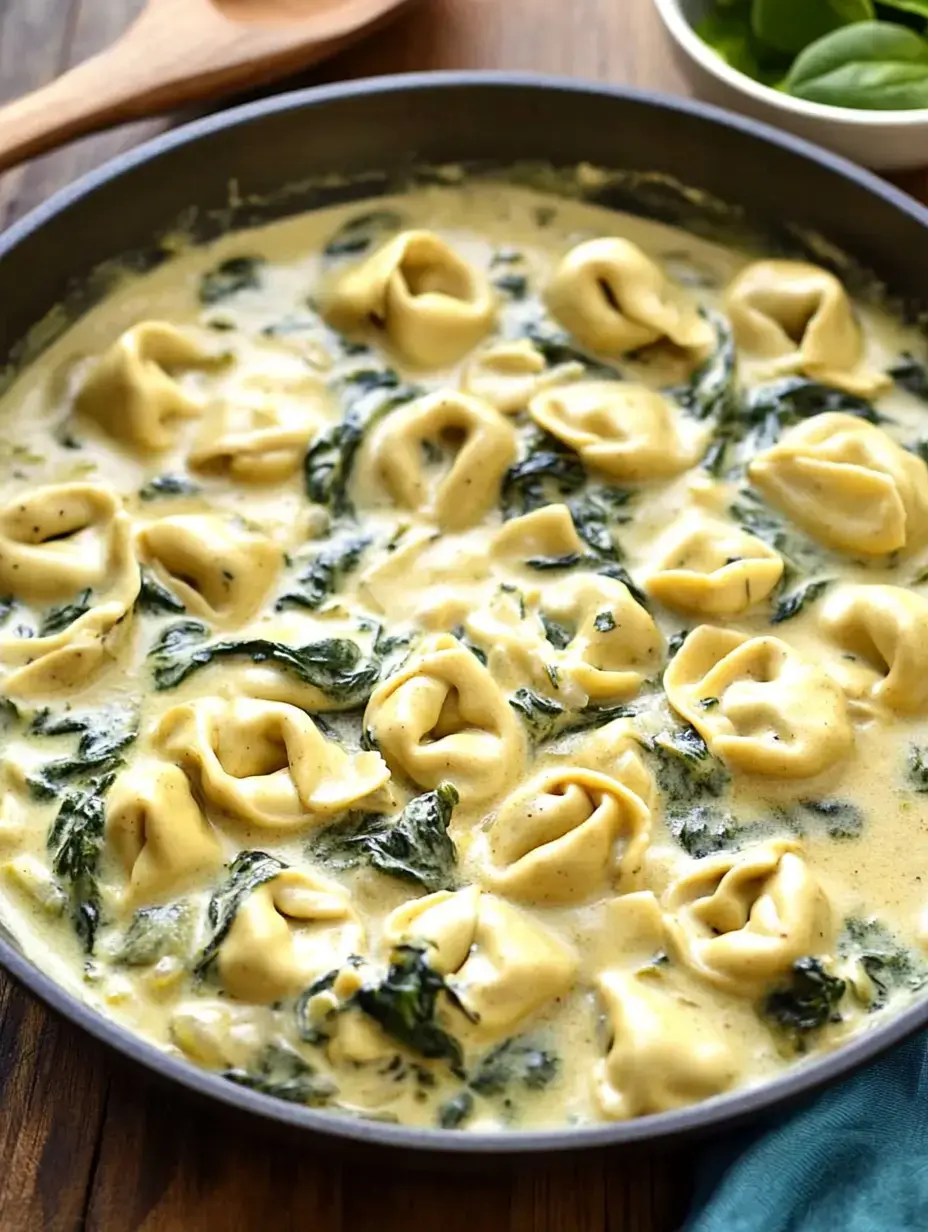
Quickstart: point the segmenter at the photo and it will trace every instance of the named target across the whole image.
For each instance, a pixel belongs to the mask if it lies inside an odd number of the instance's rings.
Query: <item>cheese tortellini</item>
[[[186,775],[176,766],[151,760],[121,773],[107,797],[106,826],[107,840],[117,854],[128,875],[127,901],[132,905],[146,904],[177,893],[217,872],[222,863],[222,850],[218,837],[203,816],[194,798]]]
[[[726,307],[738,346],[746,356],[767,363],[770,375],[797,372],[856,394],[870,397],[888,388],[888,378],[863,366],[863,335],[843,286],[832,273],[808,263],[782,260],[763,260],[747,266],[732,282],[726,294]]]
[[[713,344],[713,329],[678,288],[673,286],[659,267],[636,245],[622,238],[604,237],[584,242],[569,251],[560,263],[547,289],[547,299],[552,314],[583,346],[602,354],[620,355],[665,339],[701,357]]]
[[[666,989],[646,975],[607,970],[597,978],[597,987],[606,1011],[611,1040],[608,1055],[594,1066],[594,1092],[604,1116],[617,1120],[669,1111],[721,1093],[734,1084],[741,1071],[740,1057],[706,1010],[678,990]]]
[[[697,516],[687,521],[665,539],[657,558],[655,569],[646,582],[647,592],[660,602],[674,609],[711,616],[731,617],[739,615],[770,596],[782,578],[784,565],[780,554],[755,536],[720,520]]]
[[[192,339],[167,322],[150,321],[138,324],[125,332],[89,370],[74,401],[77,412],[94,420],[117,440],[140,451],[162,451],[174,444],[180,423],[200,415],[202,403],[177,382],[176,374],[186,369],[210,368],[218,361]]]
[[[441,891],[400,907],[387,918],[384,935],[391,945],[408,944],[423,946],[430,966],[447,977],[449,985],[473,1019],[472,1028],[477,1033],[491,1038],[509,1033],[518,1024],[556,998],[564,996],[573,984],[578,960],[570,948],[555,935],[500,898],[472,886],[454,893]]]
[[[145,526],[138,534],[137,540],[140,556],[189,610],[216,623],[241,623],[260,606],[282,562],[282,554],[269,538],[229,519],[207,514],[183,514],[160,519]]]
[[[755,997],[778,982],[800,957],[827,952],[832,940],[831,910],[817,880],[795,843],[779,840],[738,853],[725,853],[704,859],[671,886],[663,900],[667,933],[675,955],[711,985],[738,996]]]
[[[372,438],[370,464],[397,505],[431,516],[444,531],[462,530],[480,521],[498,499],[500,482],[516,456],[517,442],[515,431],[496,409],[477,398],[459,393],[437,393],[407,405],[389,416]],[[430,446],[439,458],[437,466],[429,466],[424,450]],[[451,454],[450,463],[445,461],[446,452]]]
[[[650,813],[641,798],[617,780],[591,770],[566,768],[545,770],[507,797],[493,819],[487,834],[488,861],[487,880],[492,889],[513,898],[545,905],[576,902],[608,887],[614,879],[623,888],[634,884],[650,834]]]
[[[317,977],[361,950],[365,940],[364,931],[348,895],[337,885],[294,869],[285,869],[245,897],[217,954],[218,977],[229,995],[253,1003],[274,1002],[302,991]]]
[[[779,443],[755,459],[748,468],[751,479],[772,504],[778,507],[814,538],[825,545],[856,556],[870,557],[920,547],[928,537],[928,467],[920,458],[899,446],[885,431],[849,414],[828,412],[811,418],[785,433]]]
[[[232,699],[204,698],[169,709],[160,721],[154,738],[159,751],[186,771],[200,794],[216,809],[236,819],[261,827],[288,829],[317,826],[371,795],[386,783],[390,775],[380,755],[372,752],[346,753],[337,742],[324,737],[310,717],[291,705],[246,698]]]
[[[530,413],[537,424],[575,450],[587,464],[615,478],[632,482],[641,482],[677,473],[696,460],[695,442],[685,441],[670,404],[662,394],[643,385],[616,381],[592,381],[575,383],[536,394],[530,404]]]
[[[526,338],[518,341],[495,343],[477,354],[466,369],[463,384],[466,392],[487,402],[503,413],[511,414],[524,410],[534,395],[543,389],[567,382],[583,375],[583,366],[572,360],[549,368],[542,353]]]
[[[373,692],[363,720],[392,770],[431,790],[447,778],[469,802],[485,799],[499,792],[521,772],[525,754],[524,740],[512,710],[488,670],[452,636],[439,634],[425,638],[419,650],[401,670],[387,679]]]
[[[901,714],[922,714],[928,706],[928,599],[899,587],[872,585],[848,586],[837,589],[824,604],[820,617],[821,630],[845,653],[833,669],[835,676],[844,683],[841,676],[861,673],[867,682],[866,690],[873,700]],[[846,654],[852,655],[857,662],[847,665]]]
[[[427,231],[409,231],[399,234],[339,280],[327,301],[326,314],[333,327],[352,333],[372,329],[381,333],[405,360],[422,368],[442,368],[462,358],[492,327],[496,305],[488,281],[438,237]]]
[[[813,776],[840,761],[851,751],[853,736],[842,691],[823,669],[802,659],[785,641],[769,636],[751,638],[735,631],[704,625],[691,632],[663,675],[669,704],[703,736],[711,751],[742,773],[792,778]]]

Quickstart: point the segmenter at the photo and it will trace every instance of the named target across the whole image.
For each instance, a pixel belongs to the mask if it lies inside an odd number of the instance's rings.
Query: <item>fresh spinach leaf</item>
[[[474,1091],[486,1096],[500,1095],[515,1087],[521,1086],[533,1090],[540,1090],[547,1086],[558,1076],[560,1061],[556,1053],[537,1046],[522,1037],[511,1037],[495,1047],[480,1059],[470,1076],[468,1084]]]
[[[252,1067],[244,1068],[231,1068],[221,1071],[221,1076],[231,1082],[285,1101],[316,1107],[327,1105],[337,1092],[337,1087],[328,1076],[318,1074],[298,1052],[287,1045],[277,1043],[267,1045]]]
[[[363,986],[354,996],[354,1003],[389,1036],[425,1058],[448,1061],[454,1071],[463,1077],[462,1067],[463,1053],[459,1041],[436,1021],[439,998],[444,998],[468,1018],[473,1019],[442,975],[430,966],[422,949],[414,946],[404,945],[396,948],[388,972],[381,982]]]
[[[339,872],[367,862],[382,873],[416,883],[430,892],[451,888],[455,885],[456,849],[448,831],[453,810],[459,799],[457,789],[450,783],[441,783],[437,789],[415,797],[396,818],[367,813],[327,827],[314,836],[308,847],[309,856]]]
[[[353,515],[353,507],[347,492],[355,458],[366,433],[391,411],[418,396],[422,391],[417,387],[403,383],[393,369],[364,368],[343,377],[336,385],[344,410],[342,421],[322,434],[309,446],[304,461],[305,487],[310,500],[327,506],[337,515]]]
[[[832,579],[819,579],[803,586],[778,600],[770,619],[771,624],[783,623],[797,616],[810,604],[816,601],[832,583]]]
[[[92,954],[101,917],[102,902],[97,879],[98,864],[103,842],[105,814],[105,795],[115,777],[112,772],[90,779],[86,784],[65,793],[48,835],[47,846],[52,856],[52,867],[57,877],[68,883],[73,927],[87,954]]]
[[[214,961],[243,901],[255,890],[278,875],[287,866],[275,857],[259,850],[241,851],[229,868],[229,873],[225,882],[215,890],[208,905],[207,920],[212,934],[195,961],[193,968],[195,974],[202,977]]]
[[[38,633],[39,637],[48,637],[62,632],[91,609],[92,590],[88,588],[81,591],[70,603],[48,609],[40,622]]]
[[[378,247],[391,234],[400,230],[403,224],[402,216],[394,211],[385,209],[365,212],[350,219],[332,236],[323,249],[324,256],[329,259],[361,255],[377,243]]]
[[[316,610],[335,592],[345,575],[357,567],[365,550],[373,542],[370,536],[360,536],[350,538],[322,549],[295,580],[294,588],[280,596],[275,606],[278,611],[292,607],[299,607]]]
[[[812,43],[851,20],[858,21],[872,17],[872,7],[867,0],[838,0],[837,4],[826,0],[751,0],[751,24],[754,35],[761,44],[785,55],[795,55]],[[840,9],[849,7],[857,13],[854,17],[845,16]]]
[[[266,263],[262,257],[243,255],[227,259],[201,277],[198,294],[199,302],[204,305],[212,305],[222,301],[242,291],[257,289],[261,285],[263,268]]]
[[[198,494],[202,489],[196,483],[185,477],[172,474],[163,474],[152,479],[140,489],[138,495],[142,501],[149,502],[153,500],[184,496],[190,496]]]
[[[509,699],[509,703],[521,718],[533,742],[540,743],[549,738],[555,731],[561,718],[566,714],[565,708],[557,702],[536,693],[523,685]]]
[[[798,1053],[806,1050],[808,1037],[828,1024],[842,1021],[838,1006],[846,990],[845,981],[828,973],[820,959],[813,957],[803,957],[793,963],[789,980],[768,993],[760,1007],[761,1016],[778,1031],[788,1038]]]
[[[364,658],[357,644],[348,639],[325,639],[299,647],[292,647],[265,639],[214,642],[205,646],[199,644],[208,633],[203,625],[191,620],[168,627],[150,651],[155,688],[160,691],[174,688],[197,671],[212,663],[226,659],[246,659],[258,664],[269,663],[301,682],[317,688],[331,699],[346,707],[360,704],[368,699],[380,673],[379,665],[373,660]]]
[[[801,50],[785,81],[786,92],[808,101],[841,107],[871,110],[907,110],[928,107],[928,42],[914,31],[902,25],[879,21],[858,22],[834,31]]]
[[[186,613],[185,605],[145,567],[140,566],[141,579],[139,593],[135,602],[136,608],[142,613],[155,615],[172,614],[176,615]]]

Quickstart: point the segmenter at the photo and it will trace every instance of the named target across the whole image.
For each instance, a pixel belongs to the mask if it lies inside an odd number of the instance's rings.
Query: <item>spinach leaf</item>
[[[338,871],[356,867],[366,861],[382,873],[416,883],[431,892],[455,886],[456,850],[448,831],[453,810],[459,799],[457,790],[452,783],[443,783],[435,790],[415,797],[396,819],[370,813],[324,828],[309,842],[308,855]]]
[[[726,791],[730,782],[730,776],[722,763],[711,754],[702,736],[691,725],[683,725],[678,728],[666,731],[651,740],[646,747],[655,759],[658,784],[665,795],[668,809],[686,807],[706,797],[718,798]]]
[[[323,250],[324,257],[331,259],[358,255],[367,251],[375,244],[380,245],[392,233],[401,230],[403,223],[402,217],[394,211],[385,209],[369,211],[355,216],[342,225],[326,244]]]
[[[819,0],[751,0],[751,28],[760,43],[778,52],[792,56],[823,36],[845,24],[845,20],[865,20],[872,15],[872,10],[866,2],[851,0],[840,0],[840,4]],[[850,3],[858,10],[856,17],[846,18],[838,9]]]
[[[782,623],[797,616],[810,604],[816,601],[831,583],[833,579],[820,579],[807,584],[778,600],[770,620],[771,624]]]
[[[195,621],[186,621],[167,628],[148,654],[152,662],[155,688],[160,691],[174,688],[197,671],[214,662],[225,659],[247,659],[257,664],[270,663],[301,682],[317,688],[329,698],[344,706],[359,705],[367,700],[379,676],[379,666],[374,660],[364,659],[357,644],[348,639],[325,639],[297,648],[264,639],[215,642],[205,646],[199,645],[207,634],[205,627]]]
[[[242,291],[257,289],[261,284],[263,267],[266,263],[262,257],[243,255],[226,259],[213,269],[203,274],[200,281],[198,295],[200,303],[204,305],[212,305],[222,301]]]
[[[230,866],[228,878],[212,894],[207,911],[207,920],[211,930],[211,936],[194,963],[193,970],[196,975],[203,976],[217,956],[220,947],[225,938],[244,899],[262,885],[271,880],[287,867],[283,862],[264,852],[257,850],[241,851]]]
[[[835,839],[852,839],[860,836],[866,823],[866,818],[861,808],[852,802],[838,799],[827,798],[825,799],[802,799],[797,802],[796,808],[807,814],[809,820],[819,826],[823,826],[828,837]],[[805,831],[800,821],[800,833]]]
[[[571,629],[548,617],[544,612],[539,612],[539,618],[542,624],[547,641],[557,649],[565,649],[570,643],[575,635],[575,630]]]
[[[294,589],[283,594],[275,605],[277,611],[292,607],[299,607],[316,610],[334,593],[344,576],[357,567],[363,553],[373,540],[368,536],[360,536],[345,540],[322,549],[304,570],[296,577]]]
[[[458,1129],[472,1115],[474,1104],[473,1096],[468,1091],[462,1091],[444,1102],[437,1111],[437,1123],[441,1129]]]
[[[529,444],[526,457],[509,468],[503,479],[501,487],[501,503],[505,518],[526,514],[579,490],[586,481],[586,473],[579,456],[563,447],[555,438],[539,433]]]
[[[617,719],[630,717],[636,713],[634,705],[619,704],[610,706],[597,705],[591,702],[579,710],[571,712],[570,722],[560,730],[559,735],[566,736],[598,728]]]
[[[870,1008],[874,1010],[882,1008],[896,991],[916,991],[928,983],[928,968],[923,959],[899,941],[885,925],[875,917],[865,918],[851,916],[846,919],[837,947],[840,956],[858,960],[874,986],[875,996]]]
[[[784,576],[788,581],[812,574],[821,574],[832,558],[821,548],[749,490],[743,488],[738,499],[730,506],[729,514],[743,529],[759,538],[777,551],[784,559],[786,567]]]
[[[701,804],[688,805],[679,800],[673,799],[668,803],[666,822],[670,834],[689,855],[698,859],[740,846],[744,841],[755,837],[758,829],[750,824],[740,825],[733,814],[716,806]]]
[[[532,1090],[539,1090],[550,1084],[557,1076],[561,1062],[555,1053],[535,1045],[521,1037],[510,1037],[482,1057],[471,1074],[468,1084],[472,1089],[482,1095],[500,1095],[515,1086],[522,1086]]]
[[[343,377],[336,386],[344,407],[343,420],[311,442],[304,459],[304,477],[306,490],[310,500],[327,506],[337,515],[353,515],[353,508],[347,491],[355,459],[366,432],[395,408],[420,395],[419,387],[404,384],[394,370],[365,368]]]
[[[330,1077],[318,1074],[297,1051],[281,1043],[268,1044],[254,1064],[248,1068],[231,1068],[221,1071],[221,1076],[233,1083],[290,1102],[316,1107],[327,1105],[338,1090]]]
[[[186,610],[184,604],[145,567],[141,565],[140,570],[141,577],[140,590],[135,602],[136,609],[143,613],[155,615],[168,614],[183,614]]]
[[[0,598],[0,624],[4,623],[10,616],[16,604],[16,602],[13,596],[4,596]]]
[[[887,373],[893,380],[896,385],[924,401],[928,401],[928,370],[924,364],[909,353],[904,351],[895,363],[887,369]]]
[[[736,355],[731,329],[724,317],[716,313],[706,314],[716,333],[716,345],[712,353],[692,375],[688,384],[670,391],[673,397],[696,418],[701,420],[716,419],[720,429],[738,413],[738,393],[736,381]]]
[[[916,109],[928,106],[928,42],[907,27],[888,22],[869,21],[856,23],[834,31],[801,51],[786,78],[784,89],[795,97],[828,105],[869,110]]]
[[[353,1002],[380,1026],[385,1033],[413,1051],[428,1059],[446,1059],[454,1071],[463,1077],[461,1069],[463,1057],[461,1045],[454,1036],[438,1024],[437,1015],[439,997],[443,997],[468,1018],[473,1019],[442,975],[429,966],[422,948],[404,945],[396,948],[388,971],[382,982],[363,986],[354,996]]]
[[[582,364],[586,378],[600,377],[604,379],[616,379],[621,375],[618,365],[592,358],[577,347],[571,336],[545,315],[539,315],[537,308],[533,303],[528,312],[519,324],[519,336],[526,338],[542,356],[548,366],[552,367],[567,363]]]
[[[51,799],[57,797],[64,782],[86,779],[92,772],[97,775],[108,774],[122,766],[121,752],[136,739],[138,732],[138,712],[124,707],[113,706],[89,713],[66,712],[57,715],[47,708],[37,711],[29,727],[30,734],[47,737],[81,734],[75,754],[47,762],[28,778],[29,791],[38,799]]]
[[[155,477],[140,489],[138,495],[141,500],[147,502],[160,499],[183,496],[190,496],[198,494],[202,489],[196,483],[185,477],[172,474],[164,474]]]
[[[536,693],[523,685],[509,699],[509,703],[520,716],[528,731],[530,737],[534,743],[540,743],[549,738],[557,728],[559,720],[566,714],[565,708],[557,702]]]
[[[587,490],[567,503],[578,535],[602,560],[617,561],[621,554],[610,530],[616,525],[629,522],[631,518],[623,509],[633,496],[629,490],[598,485]]]
[[[140,909],[135,912],[119,947],[114,956],[115,961],[130,966],[148,966],[168,955],[185,958],[192,934],[194,920],[192,906],[186,899],[168,904]]]
[[[829,974],[820,959],[813,957],[803,957],[793,963],[789,980],[768,993],[760,1007],[761,1016],[789,1039],[796,1051],[805,1052],[808,1036],[830,1023],[841,1022],[841,1016],[837,1008],[845,992],[845,981]]]
[[[928,749],[921,746],[911,745],[909,750],[907,772],[908,781],[911,788],[920,793],[928,792]]]
[[[726,5],[709,10],[695,26],[697,34],[731,67],[764,84],[775,85],[781,79],[789,59],[778,53],[772,53],[759,42],[751,28],[751,10],[749,4]]]
[[[47,838],[47,846],[52,855],[52,868],[57,876],[68,883],[73,927],[87,954],[92,954],[101,917],[101,899],[97,878],[98,865],[103,842],[105,811],[104,797],[115,777],[112,772],[89,780],[85,785],[67,792],[64,796]]]
[[[48,637],[61,632],[90,610],[92,590],[88,588],[81,591],[71,603],[48,609],[41,621],[38,632],[38,637]]]

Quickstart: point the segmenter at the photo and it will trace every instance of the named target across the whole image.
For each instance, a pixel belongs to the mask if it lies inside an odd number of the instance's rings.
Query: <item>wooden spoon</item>
[[[265,83],[324,59],[397,10],[409,0],[149,0],[144,10],[117,42],[44,87],[0,109],[0,170],[89,132],[226,92]]]

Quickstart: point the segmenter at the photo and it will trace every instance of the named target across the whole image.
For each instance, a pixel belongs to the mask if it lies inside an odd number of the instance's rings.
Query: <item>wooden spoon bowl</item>
[[[411,0],[151,0],[128,30],[109,48],[67,72],[52,83],[0,109],[0,171],[83,134],[235,90],[264,84],[322,60],[388,19]]]

